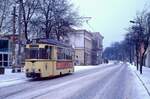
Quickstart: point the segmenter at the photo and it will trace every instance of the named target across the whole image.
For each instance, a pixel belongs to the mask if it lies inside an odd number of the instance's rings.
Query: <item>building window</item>
[[[2,66],[2,62],[0,60],[0,66]]]
[[[0,51],[5,52],[9,51],[8,50],[8,42],[9,44],[8,40],[0,40]]]
[[[8,61],[8,55],[6,54],[4,54],[4,61]]]
[[[0,61],[2,61],[2,54],[0,54]]]
[[[4,66],[8,66],[8,62],[4,62]]]

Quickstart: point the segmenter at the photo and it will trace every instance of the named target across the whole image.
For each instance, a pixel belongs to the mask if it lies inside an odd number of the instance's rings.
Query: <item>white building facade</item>
[[[145,66],[150,68],[150,46],[149,46],[146,52],[145,65]]]
[[[75,51],[75,64],[78,65],[89,65],[91,64],[91,60],[92,44],[92,34],[89,32],[85,30],[75,30],[70,33],[69,34],[69,42],[73,47]]]
[[[72,45],[75,51],[75,64],[78,65],[92,65],[90,64],[96,65],[101,63],[102,61],[101,62],[102,58],[102,43],[103,37],[99,34],[101,33],[96,32],[98,33],[94,33],[84,30],[76,30],[72,31],[71,33],[69,33],[68,37],[69,35],[69,41],[70,45]],[[95,41],[96,43],[96,44],[94,43]]]

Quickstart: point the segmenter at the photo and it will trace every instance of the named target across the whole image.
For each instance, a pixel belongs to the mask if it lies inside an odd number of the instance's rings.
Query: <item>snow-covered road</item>
[[[135,94],[136,90],[133,85],[134,85],[136,80],[132,80],[135,78],[131,71],[126,64],[114,64],[116,65],[99,66],[95,68],[83,71],[79,71],[72,74],[73,75],[68,75],[60,77],[42,80],[30,80],[15,85],[7,86],[0,88],[0,99],[36,99],[86,99],[141,99],[136,97],[135,98],[136,92]]]

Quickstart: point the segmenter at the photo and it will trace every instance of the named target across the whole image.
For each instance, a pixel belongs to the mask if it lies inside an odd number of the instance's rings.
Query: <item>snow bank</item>
[[[26,78],[24,73],[14,73],[10,72],[13,70],[11,69],[5,69],[5,74],[4,75],[0,75],[0,88],[3,87],[17,84],[23,82],[24,82],[28,79]]]
[[[75,72],[78,71],[82,71],[91,69],[98,68],[98,66],[75,66]]]
[[[74,66],[75,70],[76,73],[76,71],[80,71],[87,70],[97,68],[101,66],[108,66],[112,64],[114,64],[114,62],[112,61],[107,64],[94,65],[81,66]]]

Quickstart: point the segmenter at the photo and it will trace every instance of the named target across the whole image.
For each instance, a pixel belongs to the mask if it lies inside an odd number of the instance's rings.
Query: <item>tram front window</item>
[[[49,48],[27,48],[26,51],[26,59],[51,59],[51,47],[47,47]]]
[[[48,56],[47,49],[43,48],[40,48],[39,51],[39,59],[48,59]]]
[[[38,48],[26,48],[26,53],[25,56],[26,54],[26,59],[38,59]]]

